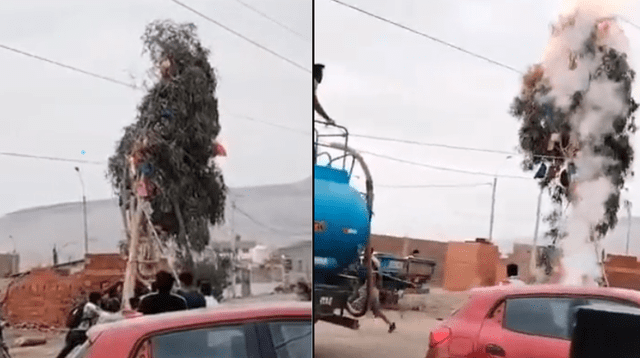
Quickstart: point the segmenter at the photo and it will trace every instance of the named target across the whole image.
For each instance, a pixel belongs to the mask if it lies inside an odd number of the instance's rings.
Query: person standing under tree
[[[156,275],[156,281],[155,281],[158,292],[151,293],[146,295],[141,298],[138,308],[138,312],[145,314],[154,314],[184,310],[188,309],[186,300],[182,297],[171,293],[175,280],[171,274],[165,271],[159,271]]]
[[[179,279],[183,287],[177,293],[185,299],[187,303],[188,309],[202,308],[207,306],[205,298],[203,294],[199,292],[197,288],[193,286],[193,282],[194,278],[192,272],[184,272],[179,275]]]

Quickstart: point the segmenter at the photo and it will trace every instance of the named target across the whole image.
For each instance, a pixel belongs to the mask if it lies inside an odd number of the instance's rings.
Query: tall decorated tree
[[[179,24],[167,20],[150,22],[142,38],[145,50],[154,65],[155,82],[139,105],[136,121],[126,128],[113,156],[109,160],[108,175],[118,196],[127,232],[127,241],[120,246],[129,256],[126,281],[134,285],[136,279],[144,281],[152,276],[153,267],[146,271],[140,264],[152,264],[160,247],[174,246],[178,263],[189,268],[194,268],[193,253],[202,252],[210,240],[209,225],[223,224],[226,192],[223,176],[214,159],[218,155],[226,155],[216,139],[220,131],[215,71],[208,60],[209,51],[201,46],[194,24]]]

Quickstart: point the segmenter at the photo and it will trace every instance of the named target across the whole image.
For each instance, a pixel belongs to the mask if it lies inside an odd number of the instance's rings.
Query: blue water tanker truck
[[[368,249],[372,214],[373,188],[371,176],[365,163],[360,155],[348,147],[348,130],[344,127],[326,122],[316,121],[314,136],[314,312],[314,322],[322,320],[354,329],[358,329],[358,321],[354,317],[360,317],[366,313],[366,303],[358,308],[348,307],[348,302],[358,295],[358,290],[364,285],[358,274],[351,271],[349,267],[358,262],[361,255],[365,255],[365,266],[370,268],[370,253]],[[354,170],[359,166],[364,175],[366,188],[364,192],[359,191],[351,184]],[[329,143],[329,139],[341,138],[339,143]],[[325,130],[339,134],[319,134]],[[345,310],[350,313],[350,317],[345,316]]]

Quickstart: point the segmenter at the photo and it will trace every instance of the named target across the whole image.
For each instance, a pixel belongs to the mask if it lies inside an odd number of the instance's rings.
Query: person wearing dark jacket
[[[101,295],[99,292],[92,292],[89,296],[89,301],[84,305],[80,324],[76,327],[72,328],[68,333],[65,340],[65,345],[63,349],[56,358],[64,358],[77,346],[83,344],[87,339],[86,333],[90,327],[96,324],[100,316],[104,314],[104,312],[99,306]]]
[[[197,288],[193,286],[193,275],[189,272],[184,272],[179,275],[179,278],[183,287],[182,289],[178,291],[178,295],[182,296],[186,300],[188,309],[202,308],[207,306],[205,298],[203,294],[199,292]]]
[[[156,314],[166,312],[178,311],[187,309],[187,303],[185,299],[180,296],[171,293],[175,280],[171,274],[165,271],[159,271],[156,275],[156,287],[158,291],[146,295],[141,298],[138,309],[139,312],[145,314]]]

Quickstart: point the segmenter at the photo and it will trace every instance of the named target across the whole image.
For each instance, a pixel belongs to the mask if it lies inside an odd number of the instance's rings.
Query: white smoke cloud
[[[579,140],[579,152],[573,161],[577,171],[572,180],[573,200],[561,228],[568,235],[560,242],[564,255],[562,261],[564,272],[563,283],[571,285],[594,285],[601,274],[598,255],[592,241],[595,226],[605,217],[605,203],[612,194],[617,194],[618,190],[603,173],[607,165],[612,164],[612,160],[595,153],[594,146],[601,144],[605,135],[614,133],[613,120],[620,116],[624,117],[629,108],[623,93],[622,84],[613,82],[604,76],[596,80],[592,79],[603,60],[604,53],[598,51],[593,58],[581,54],[586,42],[592,35],[597,25],[597,36],[596,46],[605,46],[628,54],[629,44],[620,27],[614,21],[600,22],[604,18],[618,14],[629,1],[599,1],[571,0],[564,3],[560,22],[556,27],[543,56],[544,79],[552,89],[541,101],[548,103],[552,100],[556,107],[568,113],[574,93],[581,91],[584,95],[579,109],[569,118],[572,128],[571,135]]]

